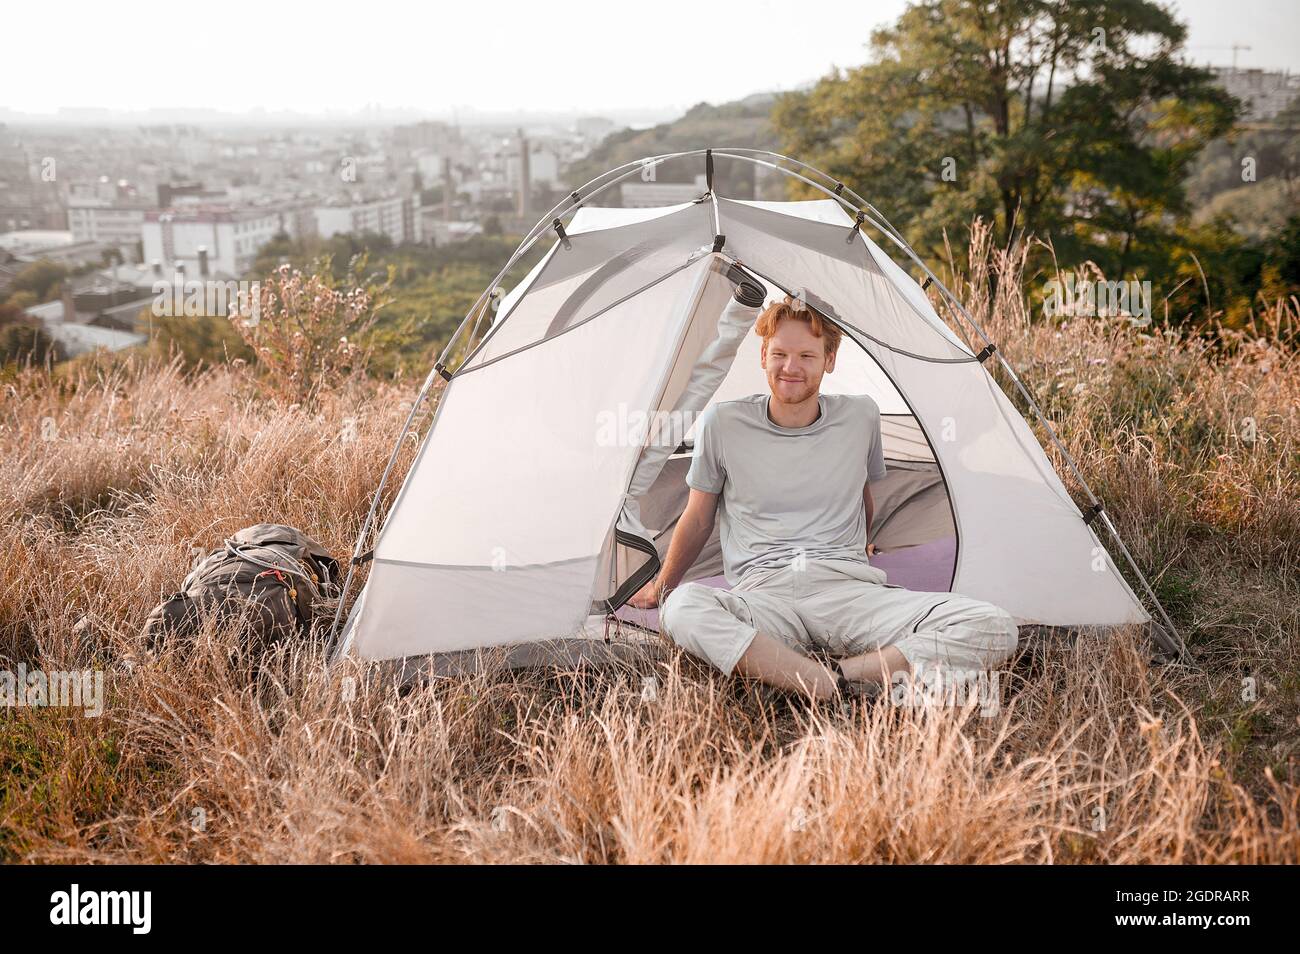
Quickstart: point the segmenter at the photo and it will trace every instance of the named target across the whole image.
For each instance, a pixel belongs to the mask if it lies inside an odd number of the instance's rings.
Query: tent
[[[1026,422],[990,374],[990,363],[1000,361],[1037,414],[1036,404],[994,346],[876,208],[813,168],[766,151],[718,148],[653,157],[612,170],[568,196],[535,227],[470,312],[426,381],[398,445],[440,376],[445,382],[429,430],[372,546],[380,495],[397,459],[396,447],[354,552],[352,571],[370,562],[368,579],[343,628],[340,650],[380,661],[577,637],[601,638],[613,617],[653,631],[658,614],[633,610],[625,601],[657,571],[684,505],[694,420],[710,403],[766,391],[753,312],[732,307],[728,269],[738,264],[775,296],[802,295],[845,332],[836,370],[823,380],[823,391],[871,395],[879,405],[889,477],[874,489],[879,508],[872,534],[892,581],[919,589],[951,590],[996,603],[1025,624],[1089,628],[1153,622],[1096,533],[1105,528],[1166,626],[1152,629],[1166,651],[1181,650],[1173,628],[1077,467],[1088,504],[1076,505]],[[602,208],[593,202],[615,184],[669,159],[698,156],[708,172],[704,192],[692,201],[659,208]],[[799,201],[748,201],[724,197],[714,189],[714,157],[764,166],[818,188],[827,198]],[[544,237],[554,240],[538,264],[503,298],[497,283],[526,250]],[[685,578],[725,586],[716,534]],[[972,346],[940,317],[925,290],[930,286],[976,337]],[[865,233],[869,225],[925,278],[921,285]]]

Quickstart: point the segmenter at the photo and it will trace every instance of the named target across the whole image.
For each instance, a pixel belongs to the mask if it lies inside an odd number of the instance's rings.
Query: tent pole
[[[466,319],[480,307],[510,269],[540,238],[555,219],[569,216],[585,203],[649,165],[657,165],[668,160],[704,154],[707,150],[700,149],[649,157],[629,162],[596,176],[572,192],[543,215],[525,235],[507,261],[476,301],[467,314]],[[465,326],[463,321],[455,332],[440,356],[439,361],[444,361],[451,350],[451,346]],[[594,184],[610,176],[617,176],[593,189]],[[583,196],[583,190],[592,189]]]
[[[438,373],[435,368],[428,375],[411,407],[373,497],[365,519],[353,549],[343,587],[340,594],[330,632],[331,652],[331,664],[344,654],[340,651],[335,653],[332,648],[337,645],[338,636],[337,631],[352,581],[362,555],[362,549],[376,514],[383,491],[399,456],[402,443],[431,388]]]
[[[1162,621],[1168,629],[1167,638],[1162,634],[1156,636],[1157,641],[1167,650],[1179,658],[1186,653],[1186,648],[1181,639],[1176,628],[1152,588],[1145,575],[1138,568],[1135,561],[1106,511],[1103,509],[1097,514],[1106,527],[1111,537],[1119,548],[1129,566],[1141,583],[1147,595],[1157,610]]]
[[[568,208],[562,209],[563,202],[548,212],[530,232],[506,266],[497,275],[479,300],[483,300],[504,276],[510,267],[537,242],[554,220],[574,213],[581,205],[610,188],[635,174],[647,164],[660,162],[675,158],[702,153],[706,150],[696,150],[688,153],[673,154],[661,157],[652,157],[621,166],[594,179],[571,194],[566,201],[571,203]],[[581,191],[600,179],[624,169],[630,166],[636,166],[611,181],[604,183],[581,198],[577,198]],[[484,338],[465,358],[463,363],[469,361],[494,333],[500,322],[494,322]]]
[[[986,345],[993,345],[992,341],[950,290],[919,257],[897,230],[870,203],[862,202],[883,221],[867,214],[866,219],[897,246],[920,268],[940,291],[950,307],[964,319]],[[1101,503],[1037,402],[999,349],[992,352],[1033,412],[1085,494],[1091,506],[1102,508]],[[1169,632],[1155,636],[1160,645],[1175,656],[1182,656],[1186,650],[1177,630],[1104,509],[1098,511],[1110,535],[1122,553],[1131,571],[1135,574]],[[812,166],[766,150],[728,150],[723,146],[715,154],[748,161],[773,169],[819,190],[855,212],[860,211],[845,199],[842,193],[848,190],[857,200],[862,198],[848,189],[833,191],[791,170],[738,152],[757,152],[792,162],[831,181],[839,182]]]
[[[790,162],[798,167],[834,183],[837,188],[828,194],[837,199],[847,195],[854,203],[845,203],[856,212],[858,208],[865,208],[887,223],[883,214],[874,206],[841,181],[808,164],[794,158],[768,150],[746,147],[725,147],[717,147],[721,154],[734,154],[741,153],[758,154],[771,156],[780,161]],[[775,164],[763,163],[785,174],[791,172]],[[747,155],[732,155],[733,158],[739,158],[751,161]],[[806,179],[812,185],[818,185]]]
[[[1185,647],[1174,625],[1143,572],[1139,568],[1115,526],[1078,466],[1040,406],[1000,349],[993,352],[999,364],[1012,381],[1023,398],[1031,408],[1092,505],[1100,509],[1098,513],[1111,538],[1119,548],[1127,564],[1139,581],[1168,631],[1167,637],[1162,632],[1155,637],[1162,647],[1176,656],[1185,654]],[[969,325],[987,345],[993,345],[992,341],[950,290],[919,258],[911,247],[886,220],[887,231],[910,257],[924,270],[949,304]]]
[[[538,241],[555,219],[571,215],[583,204],[634,174],[649,164],[655,165],[671,159],[701,154],[706,150],[693,151],[649,157],[624,164],[595,177],[572,192],[543,215],[526,234],[504,265],[493,278],[473,305],[444,348],[438,360],[444,362],[462,331],[470,315],[479,310],[506,274],[531,248]],[[583,195],[583,191],[609,176],[618,176]]]

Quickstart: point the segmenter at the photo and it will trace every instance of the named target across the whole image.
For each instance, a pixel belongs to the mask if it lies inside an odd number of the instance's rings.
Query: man
[[[927,667],[974,670],[996,667],[1016,650],[1018,632],[1012,617],[996,606],[950,593],[911,592],[887,583],[885,573],[870,564],[867,540],[874,512],[870,483],[885,477],[879,408],[869,396],[820,395],[822,376],[833,371],[842,332],[816,310],[789,297],[766,308],[754,328],[762,338],[761,361],[771,393],[711,405],[700,417],[687,482],[691,492],[658,576],[630,601],[641,608],[661,605],[661,629],[682,647],[718,668],[823,699],[846,693],[875,694],[898,673],[919,675]],[[709,539],[719,510],[724,568],[730,591],[695,583],[679,584]],[[736,302],[757,309],[763,294],[751,282],[741,282]],[[816,655],[832,656],[829,668]]]

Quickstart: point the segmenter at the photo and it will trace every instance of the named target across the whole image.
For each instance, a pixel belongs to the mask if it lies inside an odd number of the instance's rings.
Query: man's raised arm
[[[678,521],[660,572],[656,577],[629,600],[630,604],[639,608],[651,608],[657,606],[665,596],[681,582],[682,578],[698,558],[713,530],[719,495],[691,489],[686,507]]]

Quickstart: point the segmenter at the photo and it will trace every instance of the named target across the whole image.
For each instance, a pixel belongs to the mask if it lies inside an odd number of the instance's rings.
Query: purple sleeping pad
[[[911,590],[923,592],[948,592],[951,584],[956,548],[956,537],[946,537],[923,544],[884,552],[872,557],[872,564],[886,572],[889,582]],[[658,631],[658,609],[642,610],[624,604],[615,614],[618,618],[637,626]],[[694,581],[723,589],[730,587],[722,575]]]

